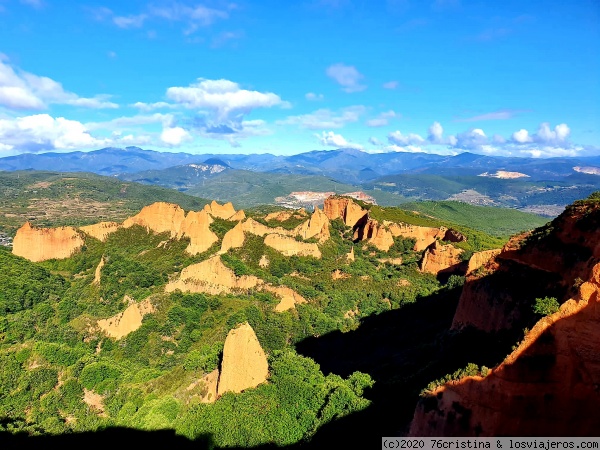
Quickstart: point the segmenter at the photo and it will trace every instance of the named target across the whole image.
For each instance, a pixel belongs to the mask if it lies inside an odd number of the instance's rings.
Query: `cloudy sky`
[[[291,154],[312,150],[348,147],[373,152],[400,151],[454,154],[466,151],[494,155],[537,156],[599,155],[600,147],[600,3],[596,0],[501,0],[301,0],[289,2],[270,0],[211,1],[181,0],[74,1],[70,0],[0,0],[0,157],[26,152],[88,150],[111,146],[197,153],[258,153]]]

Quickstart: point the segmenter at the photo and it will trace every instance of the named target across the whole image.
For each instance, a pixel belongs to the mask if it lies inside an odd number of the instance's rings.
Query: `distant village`
[[[1,232],[0,233],[0,244],[1,246],[12,247],[13,243],[12,241],[12,237],[9,236]]]

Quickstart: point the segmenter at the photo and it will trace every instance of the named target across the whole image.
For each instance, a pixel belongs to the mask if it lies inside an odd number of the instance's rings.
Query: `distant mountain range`
[[[397,152],[373,154],[351,149],[323,151],[317,150],[290,156],[277,156],[269,154],[235,155],[174,153],[146,150],[136,147],[108,148],[87,152],[25,154],[0,158],[0,171],[47,170],[69,172],[85,171],[103,175],[117,176],[123,180],[172,188],[192,194],[236,202],[242,206],[274,201],[276,196],[284,196],[295,190],[324,190],[340,192],[357,187],[370,193],[382,204],[395,204],[412,200],[436,200],[455,199],[472,203],[523,208],[542,205],[565,205],[600,188],[600,157],[564,158],[527,158],[486,156],[467,152],[454,156],[419,153]]]

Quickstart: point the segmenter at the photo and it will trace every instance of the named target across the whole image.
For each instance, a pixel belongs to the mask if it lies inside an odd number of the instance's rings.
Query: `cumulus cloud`
[[[308,114],[288,117],[282,120],[276,121],[277,125],[296,125],[302,128],[315,130],[319,129],[334,128],[341,128],[347,124],[357,122],[367,109],[360,104],[355,106],[347,107],[335,112],[328,109],[320,109],[312,113]]]
[[[319,140],[320,143],[325,146],[340,148],[352,148],[362,150],[363,147],[361,145],[347,141],[342,135],[336,134],[332,131],[327,132],[323,131],[321,135],[317,134],[315,135]]]
[[[354,66],[348,66],[342,63],[338,63],[330,66],[326,69],[326,74],[340,85],[344,91],[349,93],[361,91],[366,89],[365,85],[359,84],[364,77]]]
[[[62,117],[54,118],[47,114],[39,114],[12,119],[0,119],[0,139],[5,146],[9,146],[20,151],[39,151],[59,149],[73,149],[92,148],[106,144],[107,140],[97,139],[91,135],[85,125],[77,121],[66,119]]]
[[[191,135],[184,129],[180,127],[174,127],[170,128],[165,128],[162,132],[160,137],[161,141],[170,146],[179,146],[182,142],[191,140]]]
[[[387,138],[389,143],[395,145],[399,146],[403,146],[416,145],[423,144],[425,141],[420,135],[412,133],[407,134],[409,135],[404,135],[399,131],[395,131],[388,134]]]
[[[485,133],[482,129],[473,129],[457,134],[455,143],[450,145],[459,148],[469,150],[481,150],[483,146],[487,145],[489,141]]]
[[[140,110],[144,112],[148,112],[157,109],[168,108],[172,109],[177,107],[177,105],[166,103],[168,102],[159,102],[150,103],[140,102],[129,105]]]
[[[385,112],[379,114],[376,118],[368,120],[366,123],[367,126],[372,127],[379,127],[388,125],[391,118],[397,117],[397,114],[392,110]]]
[[[101,108],[118,108],[117,104],[109,101],[109,96],[101,95],[91,98],[80,97],[74,93],[64,90],[61,84],[48,77],[40,76],[28,73],[13,66],[3,57],[0,61],[0,105],[15,110],[39,110],[46,109],[49,104],[62,104],[96,109]]]
[[[310,92],[305,95],[305,98],[310,101],[320,101],[324,99],[324,98],[323,94],[317,94]]]
[[[253,109],[270,107],[275,106],[288,107],[289,103],[282,100],[278,95],[268,92],[251,91],[243,89],[236,83],[225,79],[211,80],[199,78],[198,82],[186,87],[171,87],[167,89],[167,97],[171,100],[188,108],[193,109],[208,110],[214,113],[219,121],[229,119],[236,115],[244,115],[250,113]]]
[[[511,137],[513,141],[514,141],[518,143],[523,143],[532,142],[533,140],[529,133],[526,129],[521,129],[521,130],[514,132]]]
[[[428,132],[428,140],[433,143],[437,144],[441,144],[444,143],[443,134],[443,128],[440,123],[436,121],[429,127]]]

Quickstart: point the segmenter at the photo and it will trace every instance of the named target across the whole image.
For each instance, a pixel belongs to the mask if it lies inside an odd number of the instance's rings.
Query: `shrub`
[[[536,298],[535,303],[533,307],[534,312],[543,316],[550,315],[558,311],[560,306],[556,298],[552,297],[545,297],[543,298]]]

